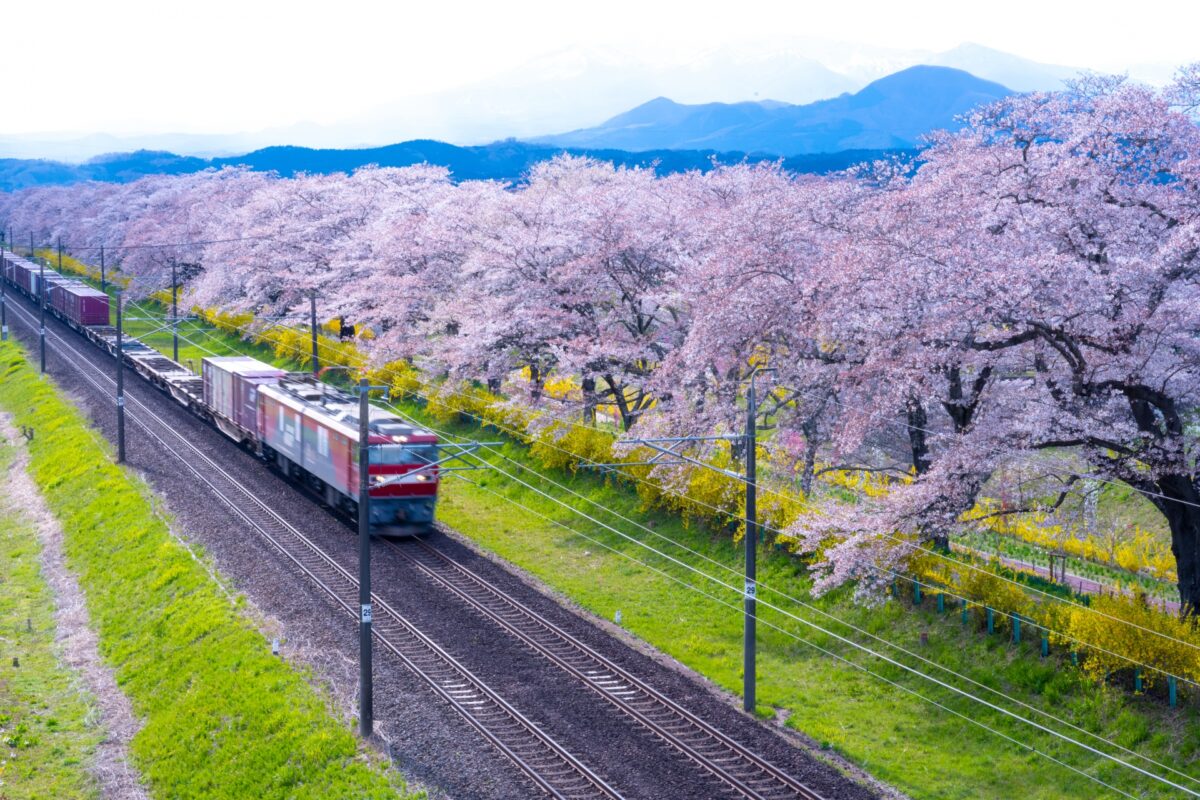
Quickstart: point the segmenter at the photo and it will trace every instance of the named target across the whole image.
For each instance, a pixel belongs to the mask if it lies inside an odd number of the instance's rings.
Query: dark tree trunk
[[[1175,556],[1182,616],[1196,618],[1200,612],[1200,506],[1200,493],[1191,477],[1187,475],[1165,475],[1156,480],[1157,492],[1165,497],[1150,497],[1167,519],[1172,537],[1172,551]]]
[[[636,418],[630,409],[628,401],[625,395],[624,386],[616,383],[611,375],[606,375],[605,378],[621,417],[622,425],[624,431],[629,431],[634,423]]]
[[[907,408],[907,423],[912,465],[918,476],[925,474],[931,466],[931,461],[926,430],[928,422],[924,406],[918,401],[914,399],[909,401]]]
[[[582,395],[583,399],[583,420],[585,424],[595,424],[597,400],[596,393],[596,382],[594,377],[589,376],[583,378],[581,382]]]
[[[805,446],[803,470],[801,476],[801,488],[805,499],[810,495],[815,472],[817,425],[814,417],[810,417],[802,424],[802,431],[805,438]]]
[[[540,369],[536,364],[530,364],[530,390],[531,400],[534,405],[539,404],[542,396],[544,384],[544,379]]]
[[[499,395],[501,388],[501,379],[497,377],[488,377],[486,383],[488,392],[494,395]]]
[[[913,469],[918,477],[928,472],[932,464],[928,442],[927,426],[928,422],[926,410],[919,400],[914,398],[909,400],[906,411],[908,432]],[[944,552],[949,552],[949,541],[948,534],[938,531],[931,538],[934,549]]]

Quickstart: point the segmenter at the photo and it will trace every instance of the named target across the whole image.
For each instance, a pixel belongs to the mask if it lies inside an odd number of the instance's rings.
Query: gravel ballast
[[[377,593],[627,797],[728,797],[726,787],[687,761],[590,690],[472,610],[381,545],[373,549],[373,588]],[[310,666],[315,677],[329,688],[340,713],[348,719],[355,713],[357,686],[357,625],[188,473],[173,454],[165,453],[130,422],[126,427],[128,463],[143,474],[163,497],[180,535],[201,546],[230,585],[250,600],[268,637],[282,639],[282,656]],[[868,798],[879,793],[849,778],[761,723],[741,713],[701,679],[666,659],[630,646],[586,616],[565,606],[526,578],[480,554],[456,537],[438,534],[429,539],[432,544],[701,717],[830,798]],[[412,673],[378,650],[374,659],[376,733],[409,779],[426,786],[434,797],[524,798],[537,795],[536,788]],[[131,374],[126,379],[126,392],[147,404],[238,479],[253,487],[270,507],[351,569],[357,564],[357,543],[348,526],[163,394]],[[51,349],[47,368],[110,440],[116,439],[112,401],[82,379]],[[77,346],[78,353],[111,375],[114,361],[64,326],[52,321],[48,328]],[[29,320],[9,311],[10,326],[25,342],[36,348],[36,336]]]

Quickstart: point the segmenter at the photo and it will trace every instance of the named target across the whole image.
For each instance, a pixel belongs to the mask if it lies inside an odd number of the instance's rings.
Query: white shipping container
[[[203,397],[205,404],[217,415],[226,419],[234,419],[234,401],[233,378],[234,374],[248,374],[268,372],[275,369],[272,365],[244,356],[231,356],[227,357],[206,357],[202,361]]]

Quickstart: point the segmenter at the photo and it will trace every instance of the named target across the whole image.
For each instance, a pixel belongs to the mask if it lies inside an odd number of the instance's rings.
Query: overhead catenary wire
[[[705,561],[733,574],[740,574],[737,570],[689,547],[646,526],[571,490],[567,487],[562,487],[579,497],[626,522],[642,529],[659,539]],[[1124,661],[1132,666],[1142,667],[1153,672],[1162,672],[1161,669],[1123,654],[1117,653],[1103,647],[1053,629],[1043,625],[1042,627],[1049,633],[1053,633],[1063,639],[1075,642],[1076,644],[1094,651],[1105,654]],[[768,591],[794,603],[809,608],[814,608],[805,601],[760,581],[759,585]],[[518,433],[512,429],[492,422],[486,422],[470,412],[460,408],[455,407],[456,411],[473,416],[486,424],[491,424],[514,435]],[[872,569],[878,572],[886,572],[894,577],[909,580],[907,576],[892,569],[873,565]],[[498,454],[504,459],[546,480],[550,480],[532,469],[502,454]],[[965,600],[972,603],[979,604],[977,600],[960,595],[948,590],[942,589],[943,593],[955,598]],[[1020,618],[1017,614],[1000,609],[994,609],[1003,617],[1016,620]],[[717,507],[695,500],[684,493],[682,497],[704,505],[714,510],[721,511]],[[1177,678],[1188,684],[1200,687],[1198,683],[1184,677]],[[784,533],[765,524],[759,523],[766,530],[776,533]],[[218,354],[201,346],[195,345],[214,355]],[[1015,702],[1031,707],[1019,700],[1009,697]],[[572,454],[564,449],[554,447],[564,453]],[[414,393],[427,400],[427,396],[420,393]],[[388,405],[398,412],[403,413],[393,405]],[[191,340],[180,336],[190,343],[197,344]],[[285,345],[283,349],[296,349]],[[877,638],[872,634],[862,631],[868,635]],[[940,669],[950,669],[937,665]],[[842,620],[842,624],[851,625]],[[658,484],[648,483],[654,487]],[[891,645],[901,649],[899,645]],[[964,562],[953,561],[958,564]],[[1062,722],[1068,725],[1072,723]]]
[[[114,245],[104,244],[92,245],[63,243],[64,250],[77,252],[84,251],[96,251],[103,249],[107,252],[126,250],[179,248],[183,247],[202,246],[217,244],[236,243],[248,241],[274,241],[277,237],[266,235],[264,236],[248,236],[222,239],[204,240],[197,240],[167,243],[149,243],[126,245]]]
[[[788,597],[803,607],[847,628],[988,692],[1003,698],[1047,719],[1054,721],[1088,737],[1112,746],[1132,757],[1140,759],[1194,783],[1200,784],[1200,779],[1162,763],[1073,723],[1056,716],[976,680],[840,618],[812,604]],[[622,551],[612,548],[561,522],[547,517],[517,501],[476,482],[470,480],[458,473],[452,473],[455,477],[487,491],[521,508],[628,558],[633,558]],[[680,579],[649,565],[645,565],[674,580]],[[737,575],[737,570],[714,561],[718,565]],[[389,403],[384,403],[398,413],[404,414],[402,410]],[[418,424],[416,420],[405,414],[406,418]],[[446,432],[434,430],[441,435],[448,436]],[[724,603],[735,608],[732,603]],[[654,551],[664,556],[660,551]]]
[[[811,621],[761,599],[760,604],[838,641],[867,653],[902,670],[985,706],[1004,715],[1082,748],[1094,754],[1193,796],[1200,797],[1200,793],[1178,784],[1069,736],[974,695],[969,692],[932,676],[846,637],[828,630]],[[739,586],[726,583],[708,573],[654,548],[644,542],[617,529],[493,464],[488,464],[492,469],[533,492],[634,544],[655,554],[688,571],[731,591],[741,594]],[[461,438],[429,426],[424,425],[447,439]],[[385,404],[417,424],[422,424],[392,404]],[[550,484],[571,490],[535,472]],[[489,446],[484,448],[506,459],[504,454]]]
[[[949,561],[953,565],[977,571],[990,576],[994,576],[1013,584],[1026,591],[1031,591],[1059,602],[1069,603],[1074,606],[1100,615],[1113,621],[1132,626],[1155,635],[1195,649],[1200,649],[1197,645],[1145,627],[1133,622],[1119,618],[1077,602],[1048,593],[1007,577],[980,568],[966,561],[951,559],[935,550],[921,547],[913,542],[893,536],[888,536],[898,542],[909,547],[913,547],[927,553]],[[1135,666],[1141,666],[1156,672],[1161,672],[1161,669],[1121,654],[1115,653],[1104,648],[1054,630],[1045,628],[1050,632],[1096,651],[1102,652],[1125,661]],[[745,519],[725,509],[721,509],[664,486],[643,479],[635,475],[631,475],[635,479],[661,490],[668,491],[689,501],[732,516],[736,519]],[[760,483],[755,484],[763,490],[794,501],[800,503],[803,508],[812,509],[811,504],[804,500],[781,493]],[[463,409],[456,409],[463,413],[469,414],[485,424],[491,424],[500,429],[507,430],[511,435],[522,436],[519,432],[490,420],[484,420],[476,415]],[[796,603],[804,602],[766,584],[760,584],[767,590]],[[540,414],[549,416],[553,419],[593,430],[600,430],[572,421],[560,420],[552,415],[548,415],[545,411],[533,410],[535,414]],[[679,543],[652,531],[653,535],[683,549],[689,550]],[[284,350],[294,350],[303,357],[308,357],[308,352],[302,352],[297,348],[281,344]],[[551,443],[546,443],[552,447],[575,458],[580,458],[575,454]],[[181,337],[190,343],[216,356],[213,351],[198,345],[193,341],[185,337]],[[999,610],[1002,616],[1017,619],[1018,615],[1003,610]],[[765,529],[774,533],[786,535],[784,532],[766,525],[761,525]],[[244,332],[248,332],[248,326],[233,326]],[[450,394],[464,397],[468,395],[451,390]],[[896,577],[906,577],[892,570],[886,570]],[[1200,685],[1186,678],[1179,678],[1192,685]],[[711,561],[708,557],[690,550],[694,554]],[[428,396],[414,392],[428,401]],[[730,569],[724,565],[712,561],[725,569]],[[620,517],[633,524],[639,524],[625,518]],[[968,598],[961,599],[967,599],[971,602],[979,602]],[[874,567],[875,571],[880,571],[880,567]],[[285,327],[275,323],[275,327]],[[589,459],[580,459],[586,462]]]
[[[1067,598],[1055,595],[1003,575],[984,570],[977,566],[968,562],[950,558],[945,554],[934,548],[924,547],[917,543],[883,532],[879,534],[906,547],[913,548],[923,553],[948,562],[955,566],[996,577],[1001,580],[1017,586],[1023,590],[1045,597],[1056,602],[1069,604],[1081,609],[1097,614],[1114,622],[1131,626],[1158,637],[1170,640],[1177,643],[1200,651],[1200,646],[1141,625],[1135,622],[1123,619]],[[800,504],[802,508],[813,510],[812,504],[805,500],[786,493],[760,482],[756,482],[755,486],[765,493],[774,495]],[[655,486],[660,490],[668,491],[690,501],[718,510],[710,505],[664,486],[652,483],[635,475],[630,476],[648,485]],[[561,422],[591,430],[602,430],[575,421],[563,420],[548,414],[543,410],[530,410],[537,415],[544,415]],[[933,436],[946,436],[943,432],[931,430],[910,425],[905,426],[911,429],[920,430]],[[308,353],[301,353],[299,348],[294,348],[284,345],[284,349],[294,350],[303,357],[308,357]],[[730,514],[738,519],[743,519],[726,509],[719,509],[721,513]],[[850,407],[838,398],[833,397],[834,402],[844,407]],[[554,445],[549,445],[569,454],[573,457],[580,458],[576,455]],[[784,533],[768,526],[762,526],[776,533]],[[1134,660],[1123,656],[1118,656],[1127,660],[1131,663],[1138,663]],[[491,421],[480,420],[499,427],[503,427]],[[452,391],[449,393],[461,396],[467,396],[461,393]],[[1130,488],[1146,494],[1148,493],[1132,486]],[[898,421],[892,421],[897,424],[906,425]],[[1105,481],[1117,485],[1124,485],[1109,481]],[[1094,649],[1102,649],[1088,644]],[[240,327],[239,330],[246,330],[246,327]],[[512,432],[516,435],[522,435],[518,432]],[[803,393],[803,389],[795,391]],[[580,460],[588,462],[587,458]],[[769,590],[776,591],[767,586]],[[1142,665],[1154,669],[1148,665]],[[1106,479],[1096,478],[1100,480]]]
[[[1083,611],[1095,614],[1115,623],[1126,625],[1175,643],[1200,651],[1200,645],[1170,635],[1091,607],[1075,600],[1057,595],[997,573],[983,569],[967,561],[955,559],[937,550],[881,531],[881,536],[927,555],[935,557],[952,565],[997,578],[1021,589],[1060,603],[1068,604]],[[730,510],[716,507],[661,484],[654,483],[635,475],[628,475],[634,479],[697,504],[720,512],[742,521],[747,521]],[[817,511],[808,501],[772,489],[757,481],[756,486],[764,491],[798,503],[804,510]],[[1120,654],[1116,654],[1099,647],[1055,631],[1064,638],[1072,639],[1093,649],[1114,655],[1136,665],[1140,665],[1156,671],[1160,669]],[[515,436],[522,436],[520,432],[489,419],[485,419],[465,409],[455,408],[460,412],[473,417],[482,424],[492,425]],[[540,442],[586,464],[598,465],[596,462],[548,442]],[[786,536],[787,532],[759,523],[764,529]],[[448,394],[463,397],[469,396],[451,389]],[[413,393],[429,401],[428,396],[414,391]],[[1000,612],[1009,617],[1016,616],[1008,612]],[[769,591],[778,591],[763,583]],[[570,424],[581,424],[563,420],[558,420]],[[585,425],[581,426],[594,430],[599,430]]]
[[[768,620],[759,620],[766,626],[815,650],[953,715],[1036,754],[1126,797],[1134,796],[1005,733],[983,723],[946,705],[839,654],[818,645],[795,632]],[[456,473],[455,476],[519,508],[528,513],[569,532],[703,596],[721,605],[740,612],[740,606],[720,598],[660,568],[639,559],[562,522],[544,514],[487,486],[474,482]],[[1179,773],[1194,781],[1198,779]]]
[[[801,623],[814,628],[829,636],[873,655],[894,665],[903,670],[910,672],[940,685],[954,692],[989,706],[1002,713],[1027,724],[1031,725],[1060,738],[1084,748],[1098,755],[1100,755],[1157,780],[1165,782],[1175,787],[1194,795],[1199,796],[1184,787],[1181,787],[1151,773],[1129,764],[1120,759],[1079,742],[1061,733],[1045,727],[1035,722],[1030,721],[1012,712],[990,703],[958,688],[945,683],[937,679],[920,672],[920,671],[896,661],[889,657],[871,650],[858,643],[824,629],[818,625],[768,603],[767,606]],[[581,515],[595,523],[607,528],[640,546],[645,547],[658,554],[700,575],[706,579],[717,583],[725,588],[733,591],[737,591],[737,587],[725,583],[703,571],[697,570],[689,565],[683,563],[673,557],[656,550],[633,538],[628,536],[583,512],[568,505],[511,474],[494,466],[500,473],[506,475],[509,479],[513,480],[567,508],[577,514]],[[1030,749],[1039,752],[1034,748],[1019,742],[1016,742]],[[1123,794],[1127,794],[1116,789],[1114,787],[1109,787]],[[1061,763],[1049,756],[1046,756],[1057,763]],[[499,455],[503,458],[508,458],[501,453]],[[1000,733],[1001,737],[1006,735]],[[546,476],[539,476],[544,479]],[[487,449],[494,450],[492,447]],[[536,474],[540,474],[532,470]],[[557,485],[557,483],[549,481]],[[1090,778],[1093,776],[1086,776]],[[836,656],[836,654],[830,654]]]
[[[923,548],[912,542],[889,536],[900,543],[943,558],[953,565],[967,568],[1009,582],[1021,588],[1099,615],[1116,622],[1128,625],[1195,649],[1200,649],[1197,645],[1103,612],[1080,603],[1048,593],[1007,577],[980,568],[968,562],[950,558],[936,551]],[[1127,655],[1114,652],[1106,648],[1042,625],[1045,630],[1088,649],[1114,657],[1134,666],[1161,673],[1163,669],[1138,660]],[[625,521],[643,528],[656,537],[731,572],[733,569],[687,547],[678,542],[609,509],[604,509]],[[745,519],[728,511],[695,499],[686,494],[635,476],[630,476],[648,485],[670,492],[690,501],[723,513],[730,514],[736,519]],[[456,406],[455,410],[473,417],[483,424],[489,424],[514,436],[522,436],[520,432],[491,420],[486,420],[471,412]],[[760,586],[773,593],[798,604],[804,604],[801,600],[765,583],[760,582]],[[892,569],[871,565],[874,571],[886,571],[894,577],[908,579],[908,577]],[[1001,609],[995,609],[1003,617],[1015,620],[1020,618],[1018,614]],[[572,457],[579,458],[576,454],[551,443],[544,443],[551,447]],[[946,594],[978,604],[978,600],[961,596],[945,590]],[[779,534],[786,535],[786,533],[770,526],[758,523],[766,530]],[[1200,688],[1200,684],[1185,677],[1177,676],[1179,680]],[[305,356],[308,354],[288,345],[280,345],[286,350],[292,350]],[[427,401],[431,399],[426,395],[416,391],[412,392]],[[457,396],[468,397],[464,393],[452,391],[448,393]],[[805,507],[811,509],[811,505],[797,499]],[[580,460],[595,464],[587,459]],[[519,465],[524,469],[529,469],[524,465]],[[238,329],[245,331],[246,326]]]

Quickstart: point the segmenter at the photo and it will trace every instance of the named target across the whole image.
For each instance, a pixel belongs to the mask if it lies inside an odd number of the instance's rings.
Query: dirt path
[[[1081,594],[1112,595],[1117,592],[1132,595],[1128,589],[1119,589],[1109,584],[1102,583],[1090,578],[1067,572],[1064,579],[1057,570],[1055,575],[1051,576],[1048,566],[1030,562],[1020,559],[966,547],[959,545],[960,550],[987,559],[996,558],[1004,565],[1011,568],[1032,572],[1051,581],[1065,585]],[[1179,614],[1180,602],[1156,597],[1147,597],[1150,604],[1172,614]]]
[[[66,667],[81,677],[96,704],[104,736],[97,748],[94,760],[88,769],[95,775],[105,800],[149,800],[149,796],[128,756],[129,743],[141,726],[126,697],[118,687],[111,670],[103,662],[98,651],[98,636],[90,629],[84,594],[65,562],[62,530],[26,471],[28,459],[20,434],[13,428],[10,416],[0,414],[0,435],[16,451],[6,475],[7,497],[0,497],[0,502],[9,504],[34,523],[40,540],[42,573],[55,598],[55,624],[59,658]]]

